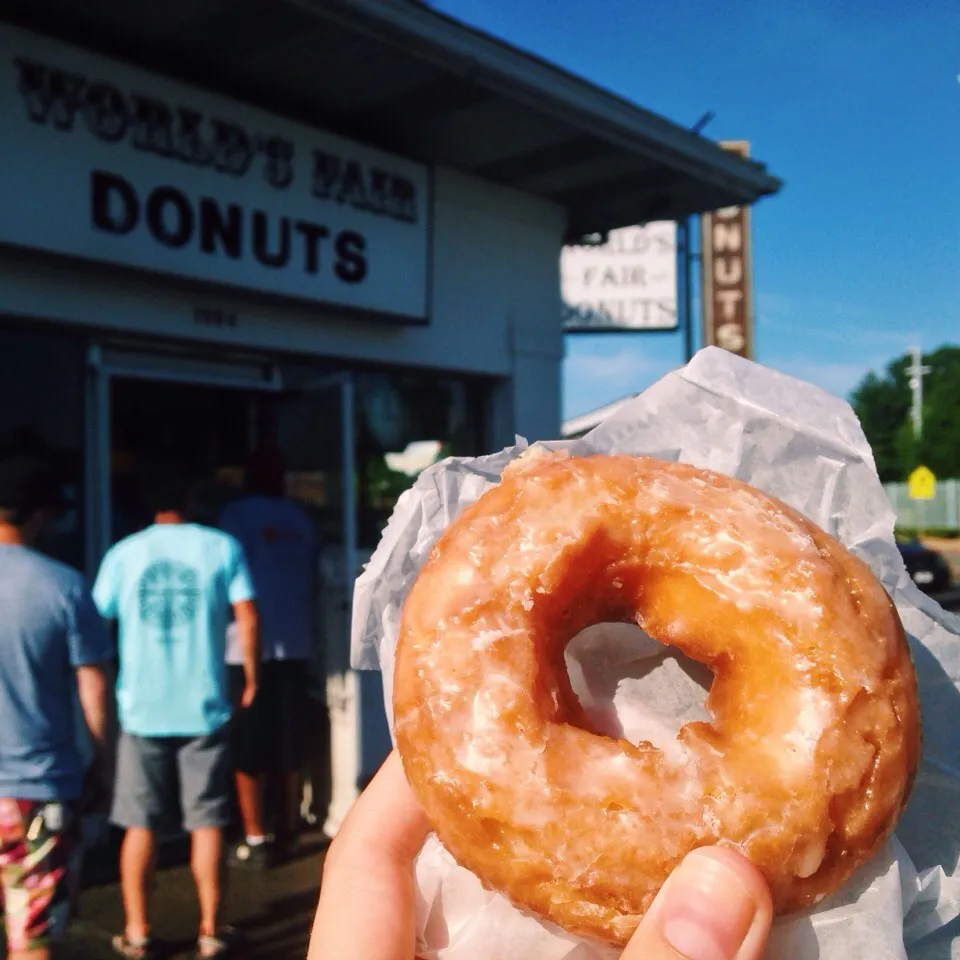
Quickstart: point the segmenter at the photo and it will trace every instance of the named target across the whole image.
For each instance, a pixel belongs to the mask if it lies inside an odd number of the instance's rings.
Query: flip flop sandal
[[[112,944],[113,951],[129,960],[151,960],[155,955],[155,944],[149,937],[139,941],[134,941],[128,938],[124,932],[113,937]]]
[[[225,935],[202,935],[198,937],[195,956],[199,960],[221,960],[230,954],[233,944]]]

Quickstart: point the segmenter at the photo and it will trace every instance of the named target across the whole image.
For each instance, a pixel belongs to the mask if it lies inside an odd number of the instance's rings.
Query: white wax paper
[[[767,956],[800,960],[960,956],[960,951],[941,932],[960,912],[960,688],[960,620],[920,593],[906,573],[893,538],[894,515],[877,476],[870,448],[849,405],[817,388],[709,347],[682,369],[663,378],[583,438],[540,444],[548,449],[649,455],[712,469],[742,479],[796,507],[868,562],[893,597],[911,641],[920,686],[925,749],[914,793],[895,836],[847,886],[810,913],[785,918],[776,922]],[[402,602],[437,537],[462,509],[497,481],[505,464],[528,449],[519,437],[515,446],[484,458],[447,460],[426,470],[399,500],[381,543],[356,583],[352,630],[352,666],[382,670],[387,714],[392,723],[391,695],[394,652]],[[704,716],[703,696],[710,679],[698,665],[648,639],[637,628],[600,625],[582,633],[566,652],[571,679],[586,708],[612,732],[622,728],[627,737],[665,744],[685,720]],[[431,837],[417,860],[419,956],[429,960],[602,960],[617,956],[611,948],[573,937],[513,907],[503,896],[486,890]]]

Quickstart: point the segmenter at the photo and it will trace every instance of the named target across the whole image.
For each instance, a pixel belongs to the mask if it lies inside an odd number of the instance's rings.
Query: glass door
[[[316,622],[318,630],[310,693],[315,708],[316,735],[307,738],[307,775],[303,812],[321,824],[332,838],[356,795],[361,753],[358,678],[348,662],[353,586],[358,572],[354,451],[354,383],[350,373],[339,372],[318,376],[315,367],[287,363],[282,369],[282,390],[277,396],[263,398],[263,410],[257,425],[260,440],[274,445],[283,455],[287,470],[287,495],[312,518],[320,538],[320,585]],[[322,728],[329,722],[329,738]]]

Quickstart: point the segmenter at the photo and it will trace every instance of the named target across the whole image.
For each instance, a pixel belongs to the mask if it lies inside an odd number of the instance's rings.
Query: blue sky
[[[846,396],[868,369],[879,369],[916,342],[926,351],[960,338],[960,9],[955,0],[738,0],[697,0],[435,0],[433,6],[548,59],[681,124],[690,125],[709,109],[717,115],[704,133],[716,139],[750,139],[754,155],[786,182],[782,193],[757,205],[753,220],[755,292],[757,309],[756,360]],[[570,417],[642,388],[684,360],[680,334],[568,335],[564,375],[564,414]]]

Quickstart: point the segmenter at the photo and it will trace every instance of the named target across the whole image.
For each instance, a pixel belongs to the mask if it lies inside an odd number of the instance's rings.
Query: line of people
[[[118,954],[138,960],[154,953],[149,906],[160,836],[181,826],[191,837],[191,865],[199,902],[198,957],[221,957],[232,947],[229,932],[220,925],[225,829],[231,822],[235,798],[243,835],[232,856],[238,864],[268,867],[275,850],[293,840],[298,822],[306,689],[315,641],[317,542],[310,519],[283,497],[284,465],[276,452],[256,454],[247,469],[248,494],[223,510],[219,529],[192,522],[196,486],[186,465],[166,460],[148,465],[142,479],[154,522],[109,549],[90,592],[80,574],[38,553],[31,546],[58,508],[58,483],[49,466],[22,456],[0,462],[0,904],[4,911],[9,956],[18,960],[46,960],[64,935],[79,879],[81,846],[78,835],[84,815],[109,805],[111,821],[125,831],[119,857],[125,925],[112,941]],[[277,844],[271,843],[264,820],[264,789],[274,787]],[[93,755],[85,764],[76,722],[81,718]]]

